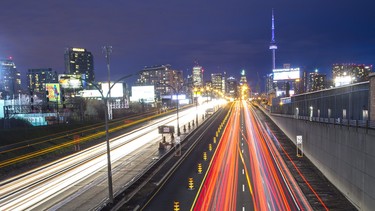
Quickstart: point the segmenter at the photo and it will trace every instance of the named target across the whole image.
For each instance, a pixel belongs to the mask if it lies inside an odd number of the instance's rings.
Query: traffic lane
[[[251,168],[249,160],[249,152],[247,146],[247,142],[245,141],[244,134],[246,134],[246,128],[244,122],[243,114],[243,110],[241,110],[241,129],[240,140],[238,144],[238,155],[241,162],[240,162],[238,170],[239,179],[237,180],[239,181],[238,186],[239,186],[238,193],[238,198],[237,209],[235,210],[255,210],[254,205],[254,196],[252,182],[252,178],[251,171],[248,170],[251,169]]]
[[[276,163],[276,158],[272,155],[266,141],[262,135],[262,129],[253,114],[245,107],[246,124],[248,125],[249,130],[247,135],[248,139],[250,155],[256,161],[251,164],[259,167],[254,169],[253,174],[255,174],[256,178],[254,182],[256,189],[260,190],[256,196],[258,208],[267,209],[299,209],[299,207],[295,204],[293,195],[290,191],[281,173],[281,169],[279,169]]]
[[[238,156],[234,156],[237,145],[238,137],[237,138],[238,133],[235,131],[239,129],[238,120],[238,102],[233,109],[234,110],[229,117],[228,123],[223,132],[219,145],[211,162],[211,165],[203,184],[207,189],[207,194],[200,193],[197,197],[196,203],[191,207],[195,210],[231,210],[235,209],[236,203],[236,198],[237,176],[236,174],[238,166],[238,162],[234,159]]]
[[[10,189],[2,188],[1,192],[8,190],[13,191],[16,189],[22,190],[17,192],[17,198],[13,200],[10,198],[12,194],[6,198],[2,198],[0,202],[5,203],[1,206],[19,206],[32,208],[61,193],[69,187],[73,187],[74,183],[90,176],[95,172],[99,172],[101,168],[106,166],[106,159],[94,156],[97,154],[105,155],[105,143],[88,149],[66,158],[61,159],[54,165],[49,164],[47,168],[43,167],[31,174],[27,173],[23,174],[33,182],[37,181],[31,188],[25,180],[25,176],[19,176],[10,183],[5,183],[8,188]],[[111,140],[111,158],[113,162],[125,155],[130,149],[132,150],[139,149],[141,144],[146,144],[144,136],[136,135],[146,129],[150,131],[150,127],[143,127],[143,129],[139,129],[135,132],[128,135],[123,135],[119,138],[115,140]],[[161,122],[166,122],[171,121],[169,116],[165,118],[162,118]],[[137,137],[141,137],[141,141],[128,141]],[[48,179],[39,179],[46,175]],[[28,188],[23,188],[22,184],[26,184]],[[88,156],[93,156],[95,159],[89,159]],[[190,113],[186,111],[184,115],[186,116]],[[151,135],[152,139],[157,136]],[[60,170],[65,168],[69,170]],[[132,147],[127,146],[132,144]],[[53,177],[49,172],[52,172]],[[20,179],[22,183],[19,183]],[[46,186],[42,184],[48,184]],[[124,149],[124,144],[126,145]],[[20,188],[15,188],[16,186]]]
[[[190,153],[190,154],[174,172],[165,183],[163,183],[157,193],[153,197],[142,209],[145,210],[169,210],[173,208],[174,201],[178,201],[182,211],[183,210],[189,210],[193,202],[200,184],[204,176],[204,174],[209,164],[210,157],[212,156],[213,152],[208,150],[208,144],[212,142],[215,132],[226,113],[226,110],[221,112],[217,118],[209,120],[211,125],[203,128],[205,132],[198,131],[190,138],[194,139],[198,139],[199,135],[203,135],[201,139]],[[188,190],[188,178],[193,178],[194,184],[194,190]],[[198,174],[197,170],[198,166],[198,162],[202,164],[203,170],[202,174]],[[208,157],[207,161],[203,161],[203,151],[207,152]],[[201,190],[206,191],[205,186]]]

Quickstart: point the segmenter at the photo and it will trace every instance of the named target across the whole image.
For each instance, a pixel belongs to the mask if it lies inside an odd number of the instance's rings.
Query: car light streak
[[[301,172],[284,148],[281,146],[278,140],[273,133],[269,130],[268,125],[266,125],[267,133],[271,135],[273,140],[275,140],[284,153],[288,158],[288,159],[292,164],[293,166],[301,177],[304,182],[306,183],[309,188],[310,189],[321,204],[325,210],[329,210],[327,206],[325,204],[321,198],[312,187],[310,184]]]
[[[253,110],[249,108],[246,102],[241,103],[237,102],[232,110],[227,124],[224,130],[218,146],[213,156],[208,170],[202,184],[204,188],[203,192],[199,189],[196,199],[193,204],[192,210],[237,210],[237,188],[242,187],[243,194],[248,194],[253,202],[253,210],[312,210],[310,206],[282,158],[275,145]],[[242,173],[246,176],[247,185],[250,190],[247,192],[243,184],[238,184],[239,178],[239,159],[243,165]],[[240,109],[243,109],[243,117],[246,129],[244,133],[241,129],[240,118]],[[243,153],[250,154],[245,159]],[[244,144],[238,141],[244,140]]]
[[[106,149],[105,142],[56,161],[19,175],[6,180],[0,183],[0,210],[21,210],[34,208],[70,188],[79,182],[95,174],[105,168],[107,164],[106,157]],[[147,126],[110,140],[111,148],[111,162],[113,163],[122,158],[150,143],[155,143],[160,141],[157,127],[161,125],[176,125],[176,116],[175,114],[160,118],[157,125],[151,122]],[[180,125],[186,124],[193,120],[191,113],[195,113],[195,108],[180,111]],[[205,108],[198,110],[204,115]],[[206,103],[205,106],[211,106]]]

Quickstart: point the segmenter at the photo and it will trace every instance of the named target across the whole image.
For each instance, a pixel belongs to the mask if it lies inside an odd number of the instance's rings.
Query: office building
[[[86,81],[90,82],[95,80],[94,68],[94,64],[93,57],[92,53],[83,48],[67,48],[65,52],[65,73],[68,74],[80,75],[84,75]]]
[[[159,100],[162,95],[171,95],[175,94],[175,91],[186,92],[185,89],[187,87],[183,87],[183,75],[182,71],[172,69],[170,64],[164,64],[166,65],[149,66],[140,71],[139,77],[136,82],[136,86],[144,86],[155,85],[155,95]]]
[[[194,86],[197,87],[203,87],[204,85],[203,77],[203,73],[204,71],[202,67],[198,65],[197,65],[193,67],[193,78]]]
[[[16,66],[11,57],[7,59],[1,59],[0,62],[0,88],[1,96],[5,98],[6,99],[14,99],[16,94],[17,95],[22,92],[21,85],[21,77],[20,72],[17,71]]]
[[[361,82],[369,80],[369,75],[371,71],[372,73],[372,65],[356,64],[334,64],[332,67],[332,74],[334,82],[335,87]]]
[[[273,73],[269,73],[271,74],[267,74],[265,77],[265,90],[266,94],[269,94],[275,91],[275,85],[273,81]]]
[[[238,85],[239,85],[237,81],[234,77],[228,77],[226,82],[227,86],[227,95],[232,98],[234,99],[238,97]]]
[[[246,85],[247,87],[247,78],[246,77],[245,70],[242,70],[241,72],[240,85],[243,86],[241,85]]]
[[[317,71],[319,70],[315,70],[314,72],[309,74],[308,91],[309,92],[315,91],[322,90],[327,88],[326,74],[322,74]]]
[[[211,85],[214,90],[222,91],[223,87],[223,82],[222,84],[223,78],[222,73],[215,73],[211,74]]]
[[[44,93],[46,89],[45,84],[48,83],[57,83],[58,81],[58,77],[57,72],[52,70],[52,68],[40,68],[36,69],[28,69],[27,78],[27,82],[28,90],[33,93]]]

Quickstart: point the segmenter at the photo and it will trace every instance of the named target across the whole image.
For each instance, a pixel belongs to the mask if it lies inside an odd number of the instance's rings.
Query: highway
[[[313,210],[278,151],[277,146],[270,136],[266,125],[258,118],[251,105],[244,101],[233,102],[227,117],[220,125],[210,127],[208,131],[217,131],[218,142],[212,142],[212,133],[202,139],[200,143],[184,161],[169,179],[150,198],[145,205],[141,206],[141,210],[162,210],[173,209],[175,205],[182,210],[301,210]],[[192,178],[194,188],[190,190],[188,180]],[[197,170],[197,164],[202,164],[202,170],[201,175]],[[202,158],[202,152],[207,152],[207,160]],[[213,146],[212,152],[206,151],[209,145]]]
[[[106,168],[107,164],[106,155],[106,145],[103,143],[87,149],[32,170],[0,182],[0,210],[88,210],[93,209],[108,201],[108,192]],[[158,144],[161,140],[161,136],[158,132],[157,127],[161,125],[172,125],[176,126],[176,114],[171,115],[150,121],[143,126],[133,131],[110,140],[113,181],[115,195],[146,167],[154,162],[160,155],[158,149]],[[180,111],[180,115],[179,122],[181,127],[194,120],[196,112],[198,112],[199,117],[204,114],[207,104],[203,104],[196,111],[195,107]]]
[[[220,144],[212,161],[212,164],[201,187],[203,187],[197,196],[196,203],[192,205],[193,210],[307,210],[311,208],[305,197],[296,182],[278,153],[271,139],[267,134],[265,129],[257,118],[252,109],[244,100],[242,103],[237,102],[231,116],[227,126],[224,131]]]

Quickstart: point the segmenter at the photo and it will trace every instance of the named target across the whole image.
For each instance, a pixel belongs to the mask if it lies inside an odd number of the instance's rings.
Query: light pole
[[[107,157],[107,161],[108,183],[109,197],[109,201],[112,205],[113,201],[113,194],[112,175],[111,167],[110,148],[109,137],[108,118],[109,118],[108,113],[109,109],[108,104],[108,99],[110,94],[110,90],[114,87],[114,85],[122,80],[123,80],[132,76],[134,74],[130,74],[120,78],[111,85],[109,85],[109,89],[106,95],[103,94],[103,90],[96,84],[91,82],[88,82],[92,85],[98,90],[102,97],[104,101],[103,106],[104,104],[105,118],[105,129],[106,137]],[[81,78],[79,79],[82,80],[87,81]]]
[[[166,86],[171,88],[177,96],[176,95],[177,99],[177,106],[176,111],[177,109],[176,113],[177,111],[177,136],[180,136],[179,118],[179,93],[181,90],[183,86],[180,87],[176,89],[176,88],[168,84],[162,84],[160,85]],[[171,100],[171,102],[173,98],[172,96]]]
[[[196,124],[198,127],[198,108],[197,110],[198,103],[198,99],[197,95],[198,89],[196,88],[194,88],[195,99],[196,109]]]
[[[107,71],[108,89],[108,94],[109,98],[110,98],[111,98],[110,87],[110,55],[112,52],[112,46],[104,46],[103,48],[103,52],[105,55],[107,66]],[[107,106],[109,110],[108,111],[108,119],[112,120],[112,109],[110,101],[110,100],[111,99],[107,100],[108,106]]]
[[[112,175],[111,167],[110,148],[108,124],[109,114],[108,116],[109,107],[108,100],[110,96],[110,92],[112,88],[113,88],[115,84],[124,79],[130,77],[134,74],[130,74],[119,79],[114,83],[111,86],[109,81],[109,88],[108,92],[106,96],[104,96],[102,91],[99,90],[104,100],[105,110],[105,125],[106,135],[107,155],[107,159],[108,177],[109,197],[109,201],[112,205],[113,201],[113,194]]]

